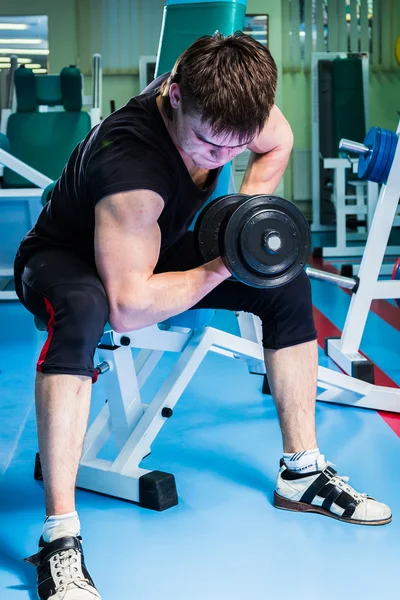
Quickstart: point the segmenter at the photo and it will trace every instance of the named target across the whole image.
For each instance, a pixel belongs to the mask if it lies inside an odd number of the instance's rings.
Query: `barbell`
[[[385,184],[387,181],[397,147],[398,137],[396,133],[392,131],[377,127],[372,127],[368,132],[363,143],[356,142],[346,139],[340,139],[339,146],[340,150],[359,155],[358,170],[358,174],[359,178]]]
[[[196,221],[194,231],[196,243],[204,262],[208,262],[220,256],[232,275],[232,279],[256,288],[272,288],[281,286],[290,282],[304,269],[309,277],[337,285],[355,291],[358,287],[358,279],[337,275],[309,267],[305,268],[310,251],[311,241],[310,229],[307,221],[301,211],[291,202],[281,197],[265,195],[248,196],[241,194],[233,194],[217,198],[204,207]]]

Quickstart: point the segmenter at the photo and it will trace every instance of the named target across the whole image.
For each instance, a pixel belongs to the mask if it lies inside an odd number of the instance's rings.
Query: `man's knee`
[[[80,345],[84,340],[90,343],[96,343],[101,336],[104,326],[108,319],[109,311],[107,299],[104,292],[100,289],[94,286],[86,285],[77,285],[75,286],[69,286],[67,292],[60,303],[58,300],[54,308],[53,327],[55,332],[62,331],[63,341],[66,344],[76,344]]]
[[[49,335],[40,355],[37,366],[37,370],[44,373],[73,374],[94,377],[93,357],[97,346],[108,318],[108,303],[104,292],[100,286],[84,285],[67,285],[49,289],[45,300],[48,317],[47,327]]]
[[[296,278],[289,283],[273,291],[272,298],[266,296],[257,314],[261,319],[263,327],[263,344],[265,348],[277,349],[316,339],[316,331],[314,323],[310,281],[306,274],[303,270]]]

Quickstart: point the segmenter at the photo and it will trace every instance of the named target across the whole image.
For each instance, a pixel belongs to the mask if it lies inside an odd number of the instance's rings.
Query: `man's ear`
[[[172,83],[170,87],[169,94],[171,107],[174,109],[178,109],[181,101],[181,96],[180,87],[178,83]]]

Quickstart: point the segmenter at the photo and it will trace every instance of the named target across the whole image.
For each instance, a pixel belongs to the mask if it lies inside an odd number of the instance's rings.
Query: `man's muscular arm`
[[[105,287],[110,307],[110,323],[114,330],[120,332],[138,329],[154,324],[189,309],[230,275],[219,257],[204,265],[188,271],[157,274],[153,273],[159,257],[161,234],[157,221],[163,209],[164,204],[162,199],[157,193],[147,190],[136,190],[112,195],[103,198],[95,207],[95,256],[97,269]]]
[[[281,180],[289,160],[293,145],[293,134],[290,125],[282,114],[278,107],[274,106],[271,111],[269,118],[262,132],[250,143],[248,147],[252,152],[242,184],[240,192],[250,195],[263,194],[272,194]]]

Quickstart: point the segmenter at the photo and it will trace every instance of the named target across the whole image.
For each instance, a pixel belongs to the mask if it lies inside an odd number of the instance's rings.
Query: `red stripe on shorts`
[[[55,313],[54,309],[48,299],[45,298],[44,300],[46,308],[46,311],[49,316],[49,320],[47,326],[48,336],[40,354],[39,359],[37,363],[37,371],[41,372],[43,363],[46,359],[49,348],[53,337],[54,331],[53,327],[55,322]]]

